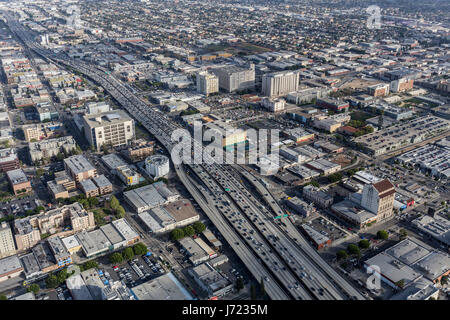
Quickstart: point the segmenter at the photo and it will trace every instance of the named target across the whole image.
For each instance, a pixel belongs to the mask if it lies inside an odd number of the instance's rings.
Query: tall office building
[[[248,69],[233,65],[229,65],[218,68],[213,69],[210,71],[217,76],[219,80],[219,87],[224,90],[228,92],[232,92],[245,90],[250,89],[254,89],[255,83],[255,69],[252,63]]]
[[[364,186],[362,194],[361,202],[361,206],[367,210],[377,215],[377,220],[383,220],[388,218],[393,215],[393,209],[395,197],[395,187],[389,180],[385,179],[378,182],[372,184],[368,184]]]
[[[213,93],[217,93],[219,90],[219,80],[217,76],[213,74],[208,73],[207,71],[202,71],[204,72],[199,72],[197,75],[197,90],[198,92],[206,95],[207,96]]]
[[[295,71],[283,71],[279,72],[276,72],[263,75],[262,80],[262,91],[263,95],[271,97],[278,96],[286,95],[289,93],[297,91],[299,87],[299,78],[300,80],[299,72]]]
[[[83,118],[85,135],[90,144],[94,146],[99,152],[103,144],[110,145],[114,147],[119,146],[126,145],[135,138],[134,120],[127,115],[124,110],[115,110],[91,115],[85,115]]]
[[[14,242],[13,234],[12,233],[11,228],[7,222],[2,222],[0,226],[0,258],[2,258],[10,256],[16,253],[16,248]]]

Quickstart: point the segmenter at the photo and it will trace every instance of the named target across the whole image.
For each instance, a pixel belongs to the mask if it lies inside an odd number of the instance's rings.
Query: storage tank
[[[154,155],[146,158],[145,163],[145,168],[148,174],[152,177],[156,179],[165,176],[169,173],[169,158],[163,155]]]

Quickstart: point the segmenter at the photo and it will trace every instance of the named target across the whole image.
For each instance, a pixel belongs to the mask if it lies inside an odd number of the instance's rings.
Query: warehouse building
[[[141,284],[132,288],[131,290],[137,301],[138,300],[194,300],[191,294],[187,291],[176,277],[170,272],[156,278]]]
[[[24,270],[17,255],[14,255],[0,260],[0,282],[2,282],[6,280],[20,276]]]
[[[444,218],[437,215],[434,217],[424,215],[412,221],[413,226],[429,237],[434,239],[440,243],[440,245],[447,249],[450,248],[450,221]]]
[[[184,238],[179,240],[179,242],[180,246],[184,249],[186,253],[189,257],[189,260],[195,265],[197,265],[210,259],[209,252],[207,252],[195,241],[190,237],[186,237]]]
[[[219,298],[225,296],[233,291],[233,283],[223,275],[215,269],[208,263],[204,263],[189,269],[189,273],[198,285],[202,288],[203,292],[207,295],[208,299],[215,298]]]
[[[132,190],[124,192],[124,197],[128,204],[138,213],[140,213],[162,205],[176,200],[178,197],[178,195],[169,190],[163,182],[156,182],[156,183]]]
[[[325,175],[329,175],[338,171],[341,170],[341,165],[335,163],[327,160],[325,159],[318,159],[307,163],[304,165],[309,168],[313,169],[322,173]]]
[[[401,155],[396,158],[399,162],[403,164],[407,164],[415,166],[419,166],[423,169],[429,170],[433,176],[439,177],[450,178],[450,145],[429,144],[424,146],[414,149],[405,153]]]
[[[327,246],[331,245],[331,239],[317,231],[307,224],[302,224],[300,227],[303,232],[306,236],[314,245],[317,250],[319,250]]]
[[[416,143],[440,134],[450,129],[450,121],[445,119],[440,118],[428,115],[427,116],[419,117],[410,121],[405,122],[401,122],[392,126],[353,139],[353,142],[362,144],[367,151],[373,155],[381,155],[390,151]]]
[[[84,253],[87,258],[89,258],[97,256],[107,252],[113,247],[111,243],[105,235],[101,229],[100,229],[89,232],[87,232],[84,230],[76,234],[76,238],[81,245]]]
[[[183,227],[193,223],[194,222],[199,220],[199,214],[195,210],[190,202],[186,199],[182,199],[163,206],[154,208],[148,211],[140,213],[139,216],[150,232],[155,233],[164,233],[179,227]]]
[[[384,251],[364,262],[366,269],[374,265],[380,267],[380,277],[383,282],[392,287],[398,289],[405,289],[416,282],[421,279],[431,284],[438,283],[443,276],[450,274],[450,259],[449,255],[440,251],[434,249],[419,240],[412,238],[408,238],[403,240]]]

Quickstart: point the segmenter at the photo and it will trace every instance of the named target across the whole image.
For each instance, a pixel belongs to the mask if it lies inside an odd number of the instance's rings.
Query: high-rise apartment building
[[[198,92],[206,95],[207,96],[213,93],[217,93],[219,90],[219,80],[217,76],[213,74],[208,73],[207,71],[203,71],[198,73],[196,78],[197,82],[197,90]]]
[[[86,115],[83,117],[84,131],[86,137],[90,144],[94,146],[99,152],[102,144],[110,145],[114,147],[119,146],[126,145],[135,138],[134,120],[127,115],[125,111],[121,110],[116,110],[90,115]]]
[[[281,96],[286,95],[289,93],[297,91],[299,87],[299,83],[300,77],[299,72],[295,71],[283,71],[279,72],[276,72],[263,75],[262,80],[262,91],[263,95],[271,97]]]
[[[10,225],[6,222],[2,222],[0,226],[0,258],[2,258],[10,256],[16,253],[16,249],[13,236]]]

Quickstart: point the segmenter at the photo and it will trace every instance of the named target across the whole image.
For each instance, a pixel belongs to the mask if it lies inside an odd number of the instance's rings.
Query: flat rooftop
[[[199,215],[194,208],[192,204],[189,200],[185,199],[181,199],[181,200],[176,201],[166,204],[164,207],[176,221],[177,222],[184,221],[184,220],[192,218]]]
[[[106,164],[108,168],[112,169],[116,169],[119,167],[128,165],[128,163],[116,154],[112,153],[110,154],[108,154],[101,157],[101,160]]]
[[[111,223],[110,223],[100,227],[100,228],[111,243],[114,245],[118,243],[122,242],[126,240],[117,230]]]
[[[358,224],[362,224],[376,217],[377,215],[365,210],[354,202],[347,199],[332,205],[332,209],[340,214],[345,216],[349,219],[358,223]]]
[[[116,220],[112,222],[112,223],[116,229],[126,240],[130,240],[140,236],[139,235],[130,225],[123,217],[122,219]]]
[[[95,167],[82,155],[77,155],[64,159],[64,162],[67,166],[73,173],[77,174],[92,170],[95,170]]]
[[[131,290],[138,300],[193,300],[193,297],[191,295],[175,277],[171,272],[165,274],[154,279],[132,288]]]
[[[0,259],[0,275],[22,269],[22,266],[19,259],[17,255],[15,255],[2,259]]]
[[[86,123],[92,128],[107,126],[116,124],[120,124],[129,121],[133,121],[124,110],[116,109],[118,110],[114,110],[91,115],[85,115],[83,118]]]
[[[85,192],[89,192],[98,190],[98,188],[91,179],[87,179],[80,182],[81,187]]]
[[[14,169],[16,170],[7,171],[6,173],[8,177],[8,178],[11,182],[14,185],[26,182],[29,180],[25,174],[22,169]]]

